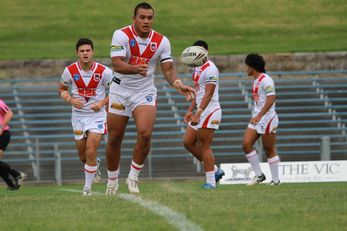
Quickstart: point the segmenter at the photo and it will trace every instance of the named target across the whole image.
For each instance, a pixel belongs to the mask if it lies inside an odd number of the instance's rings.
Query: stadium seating
[[[38,80],[3,80],[0,89],[0,96],[11,108],[16,116],[11,122],[12,140],[5,155],[5,160],[11,162],[19,169],[28,173],[31,180],[50,182],[56,179],[56,175],[61,174],[63,181],[83,179],[83,167],[79,160],[72,137],[70,117],[71,113],[71,107],[61,100],[57,91],[58,77]],[[347,137],[346,133],[347,115],[347,71],[322,71],[320,72],[277,72],[271,73],[275,80],[277,97],[276,106],[280,121],[280,126],[278,130],[277,149],[283,161],[312,160],[319,160],[321,156],[321,145],[323,136],[329,137],[331,141],[331,159],[347,159]],[[151,153],[140,176],[149,178],[168,177],[189,177],[201,175],[201,167],[183,147],[182,138],[186,126],[183,122],[183,116],[189,105],[185,100],[183,96],[179,95],[163,80],[162,76],[158,76],[156,84],[158,88],[158,106],[157,119],[153,136]],[[217,163],[246,162],[241,149],[243,134],[249,120],[252,104],[251,93],[251,79],[246,77],[241,73],[223,73],[220,79],[220,98],[223,110],[223,115],[220,130],[216,132],[213,148]],[[121,177],[125,177],[128,171],[133,148],[136,138],[136,132],[134,122],[130,120],[127,128],[122,151],[121,172]],[[105,154],[106,136],[97,152],[102,160],[102,173],[106,175]],[[189,76],[182,76],[187,83],[191,83]],[[261,142],[259,142],[256,149],[261,150]],[[265,154],[261,157],[266,161]]]

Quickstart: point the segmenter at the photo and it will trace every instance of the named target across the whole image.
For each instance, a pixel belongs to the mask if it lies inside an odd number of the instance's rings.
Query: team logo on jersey
[[[74,81],[78,81],[80,79],[80,75],[78,74],[74,74],[73,77]]]
[[[97,124],[98,129],[103,129],[103,124],[102,123],[100,124],[101,123]]]
[[[100,80],[100,74],[94,74],[94,80],[97,82],[101,81]]]
[[[150,49],[153,53],[154,52],[157,50],[157,43],[155,42],[151,42],[150,45]]]
[[[137,44],[136,43],[135,39],[131,39],[130,42],[130,46],[133,47]]]
[[[148,102],[152,102],[153,100],[153,95],[151,94],[149,95],[148,95],[145,97],[147,101]]]

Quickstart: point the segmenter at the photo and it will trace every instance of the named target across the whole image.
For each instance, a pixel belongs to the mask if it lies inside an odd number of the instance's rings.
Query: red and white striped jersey
[[[257,116],[264,106],[265,105],[266,97],[271,95],[275,95],[275,88],[273,79],[268,75],[264,73],[262,73],[258,78],[253,81],[252,92],[253,97],[254,101],[253,116]],[[266,114],[270,114],[274,112],[275,112],[275,103],[274,103]]]
[[[113,77],[111,69],[97,62],[93,62],[92,68],[87,72],[83,70],[80,66],[79,62],[76,62],[66,67],[62,75],[61,82],[66,86],[71,86],[71,96],[75,98],[79,98],[85,105],[83,109],[80,109],[73,107],[74,112],[86,113],[95,112],[89,107],[93,104],[105,98],[106,89],[109,85]]]
[[[173,62],[171,52],[171,48],[169,40],[164,36],[153,30],[151,30],[147,38],[142,38],[138,36],[132,24],[131,25],[115,31],[112,38],[110,55],[113,57],[125,57],[125,61],[132,65],[144,64],[145,63],[149,64],[149,69],[146,77],[138,74],[123,74],[115,72],[115,76],[121,81],[120,85],[126,89],[138,91],[149,90],[155,88],[154,83],[154,72],[159,59],[160,63],[167,62]],[[112,93],[114,89],[111,84],[110,92]]]
[[[214,63],[209,60],[201,66],[199,67],[195,67],[193,73],[192,78],[194,82],[195,88],[197,92],[196,101],[198,108],[200,104],[205,93],[206,84],[215,84],[216,86],[212,97],[209,103],[209,104],[213,104],[218,103],[219,105],[219,73],[218,69]]]

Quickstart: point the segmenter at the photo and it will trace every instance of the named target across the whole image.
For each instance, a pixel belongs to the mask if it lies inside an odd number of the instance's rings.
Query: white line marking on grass
[[[118,196],[123,199],[140,205],[141,206],[149,210],[165,219],[167,222],[177,228],[181,231],[202,231],[202,228],[198,225],[188,220],[184,215],[174,211],[169,208],[154,201],[145,200],[138,196],[130,194],[119,193]],[[82,193],[82,191],[81,190],[69,189],[59,189],[60,191],[64,191],[78,193]],[[100,192],[95,191],[94,190],[93,195],[104,195],[104,194]]]

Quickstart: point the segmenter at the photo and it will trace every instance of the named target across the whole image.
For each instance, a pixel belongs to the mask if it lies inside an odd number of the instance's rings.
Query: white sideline
[[[183,231],[202,231],[202,228],[198,225],[188,220],[184,215],[174,211],[169,208],[154,201],[145,200],[139,196],[133,195],[131,194],[119,193],[118,196],[123,199],[137,204],[149,210],[165,219],[168,223],[176,227],[178,230]],[[60,191],[64,191],[76,193],[82,193],[82,191],[73,189],[59,189]],[[93,191],[93,195],[105,195],[104,193]]]

